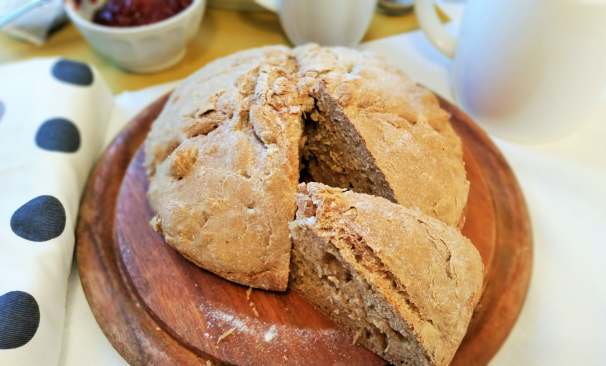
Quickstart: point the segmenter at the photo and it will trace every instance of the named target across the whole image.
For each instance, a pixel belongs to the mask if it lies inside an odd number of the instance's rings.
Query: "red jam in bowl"
[[[104,6],[100,8],[94,13],[92,21],[97,24],[114,27],[130,27],[146,25],[162,21],[179,13],[191,5],[193,0],[109,0]]]

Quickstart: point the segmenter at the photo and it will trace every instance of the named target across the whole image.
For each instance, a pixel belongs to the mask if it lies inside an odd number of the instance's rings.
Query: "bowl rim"
[[[186,9],[175,15],[158,22],[145,25],[128,27],[116,27],[96,24],[80,15],[74,8],[74,0],[66,0],[64,3],[65,10],[72,22],[90,29],[106,33],[119,34],[130,34],[145,31],[151,31],[171,24],[176,23],[185,18],[192,12],[194,12],[198,7],[203,6],[206,0],[192,0],[192,2]]]

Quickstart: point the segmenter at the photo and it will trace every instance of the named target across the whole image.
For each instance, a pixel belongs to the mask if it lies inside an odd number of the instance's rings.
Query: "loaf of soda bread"
[[[245,285],[268,290],[285,290],[287,286],[291,245],[288,224],[295,216],[295,194],[302,175],[316,182],[382,197],[455,226],[461,221],[469,187],[462,158],[461,144],[448,121],[449,115],[441,109],[435,96],[376,55],[343,48],[322,48],[315,44],[291,49],[279,46],[243,51],[213,62],[188,78],[173,92],[164,109],[153,125],[145,143],[145,164],[150,182],[148,196],[155,215],[153,227],[164,236],[167,242],[192,262],[227,279]]]

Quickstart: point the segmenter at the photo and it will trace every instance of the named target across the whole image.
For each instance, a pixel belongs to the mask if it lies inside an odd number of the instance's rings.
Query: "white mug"
[[[526,142],[551,140],[569,132],[600,104],[601,96],[606,89],[606,0],[468,0],[458,40],[450,36],[436,15],[432,0],[415,0],[415,8],[421,27],[431,42],[446,56],[453,59],[452,85],[457,103],[491,133],[507,139]]]
[[[299,45],[311,42],[317,43],[323,46],[345,46],[352,47],[357,45],[363,37],[368,27],[374,13],[378,0],[254,0],[260,5],[279,14],[282,26],[287,36],[295,45]]]

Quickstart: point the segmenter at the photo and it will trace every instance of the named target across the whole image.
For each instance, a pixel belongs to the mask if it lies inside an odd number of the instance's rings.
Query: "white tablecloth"
[[[534,237],[534,264],[530,290],[522,313],[511,335],[490,365],[606,365],[606,265],[602,264],[606,256],[606,96],[603,109],[597,110],[587,121],[579,121],[579,127],[565,138],[553,142],[536,145],[522,145],[494,139],[510,163],[523,189],[530,212]],[[74,263],[69,283],[63,346],[59,364],[66,366],[127,365],[113,349],[102,333],[92,315],[84,297],[76,268]],[[377,52],[400,67],[413,78],[452,101],[449,81],[450,61],[437,52],[420,32],[412,32],[364,44],[360,48]],[[149,103],[174,87],[174,83],[135,92],[121,94],[115,97],[115,105],[106,143],[131,118]],[[441,5],[454,20],[450,27],[455,34],[463,9],[461,1],[444,0]]]

